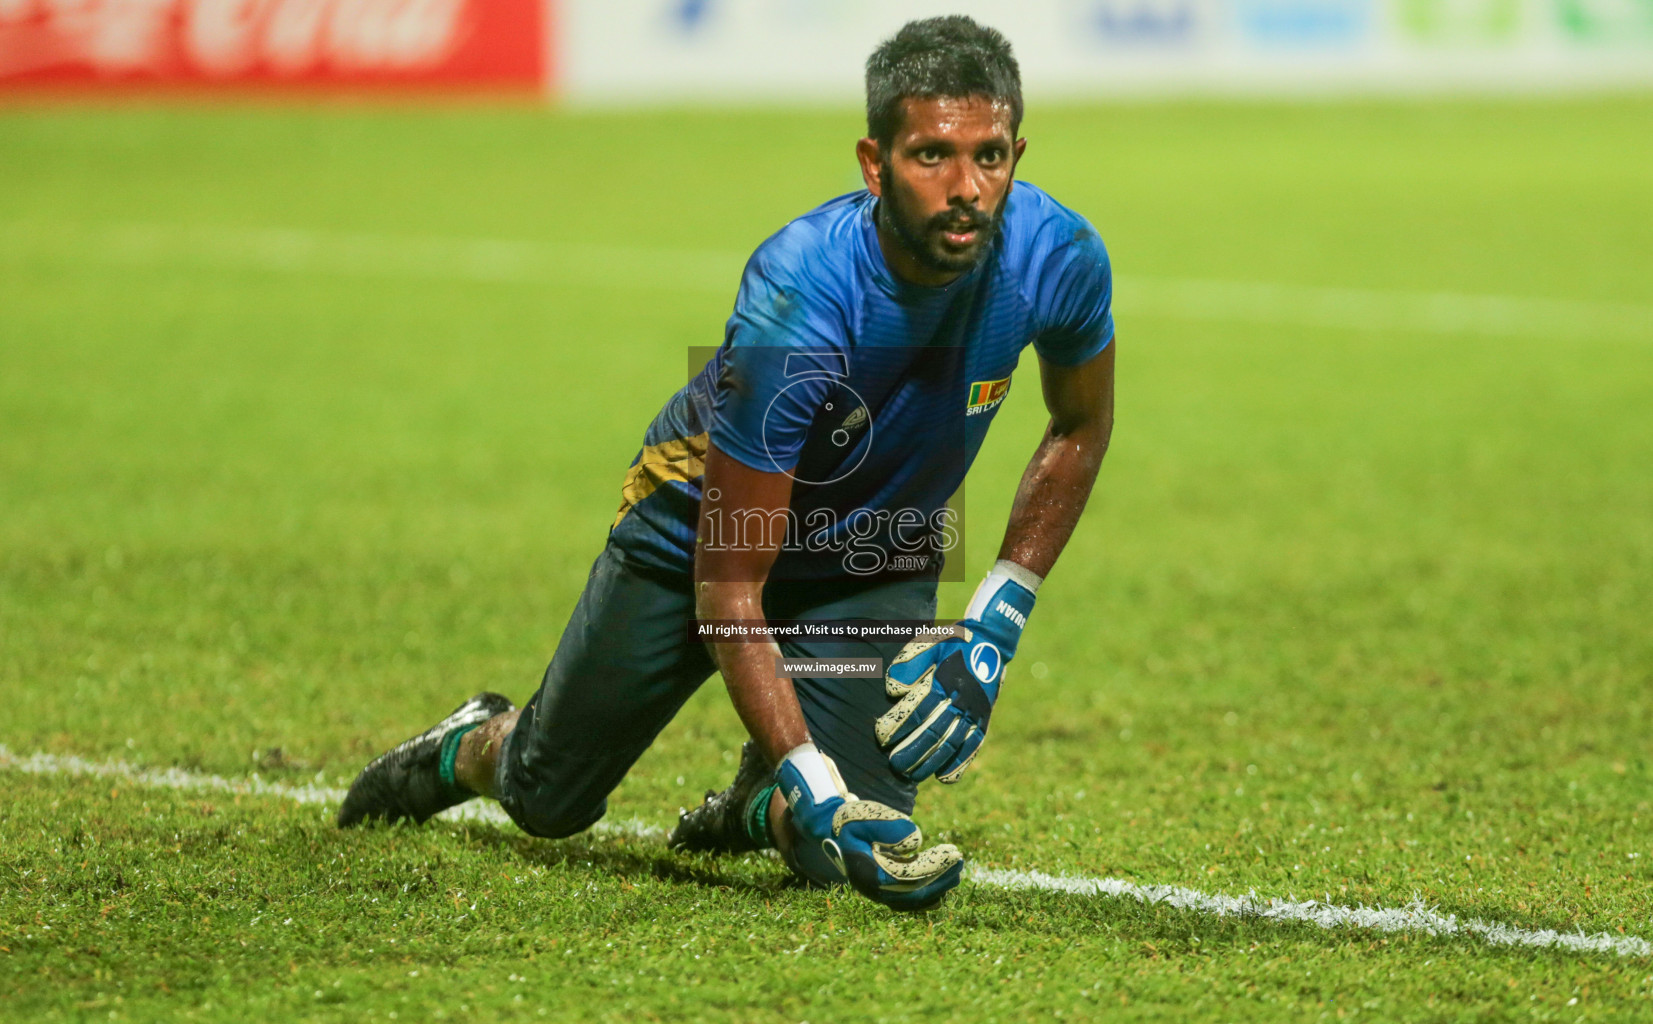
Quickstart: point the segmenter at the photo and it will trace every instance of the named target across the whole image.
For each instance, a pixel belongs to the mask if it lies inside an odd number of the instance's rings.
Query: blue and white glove
[[[1014,562],[999,560],[978,588],[962,620],[963,635],[939,640],[913,640],[900,651],[886,673],[886,693],[898,702],[874,724],[879,746],[890,748],[889,758],[893,769],[915,782],[935,774],[942,783],[956,783],[981,748],[1008,663],[1013,657],[1042,578]]]
[[[788,824],[793,840],[789,864],[801,875],[823,885],[849,884],[866,897],[901,911],[929,909],[961,881],[963,854],[950,843],[924,849],[921,831],[909,817],[881,803],[859,799],[848,792],[834,764],[810,742],[791,750],[777,768],[777,782],[790,810]]]

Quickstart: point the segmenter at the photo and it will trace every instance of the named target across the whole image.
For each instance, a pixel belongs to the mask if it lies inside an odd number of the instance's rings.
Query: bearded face
[[[900,177],[890,160],[885,159],[880,167],[884,185],[881,215],[902,244],[918,262],[937,273],[955,275],[968,271],[979,262],[988,250],[997,232],[1005,198],[1001,196],[997,205],[989,211],[955,202],[942,211],[927,214],[914,188]]]
[[[879,197],[878,228],[885,259],[898,277],[923,286],[941,286],[977,265],[992,246],[1013,181],[1014,168],[1027,143],[1016,137],[1011,104],[982,96],[906,98],[900,126],[886,141],[868,137],[857,142],[857,153],[869,190]]]

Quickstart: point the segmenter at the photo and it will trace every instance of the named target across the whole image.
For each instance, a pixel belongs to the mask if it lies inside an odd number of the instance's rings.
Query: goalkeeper
[[[873,52],[866,67],[868,135],[855,144],[865,187],[797,218],[756,249],[744,273],[723,343],[707,366],[661,408],[623,482],[619,510],[537,693],[520,709],[498,693],[478,694],[434,727],[374,760],[357,777],[340,812],[339,825],[426,818],[478,794],[496,799],[526,832],[547,838],[574,835],[602,818],[609,794],[698,686],[718,671],[750,736],[732,786],[683,815],[669,842],[676,848],[733,852],[775,846],[799,875],[823,884],[843,884],[899,910],[933,907],[961,878],[963,856],[951,845],[926,846],[911,816],[920,780],[959,781],[981,750],[1002,685],[1040,587],[1079,520],[1110,439],[1114,364],[1110,263],[1099,235],[1084,219],[1013,175],[1024,148],[1019,68],[998,32],[959,16],[911,22]],[[1049,422],[1021,479],[998,558],[948,638],[743,638],[732,628],[700,641],[699,624],[788,620],[933,621],[941,559],[955,540],[945,504],[964,480],[1028,344],[1034,347]],[[883,666],[882,679],[785,672],[779,660],[854,657]]]

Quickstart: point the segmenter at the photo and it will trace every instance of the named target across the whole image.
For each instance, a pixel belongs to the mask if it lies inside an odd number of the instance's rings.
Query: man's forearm
[[[1054,422],[1048,427],[1020,482],[998,558],[1017,563],[1041,577],[1047,576],[1075,529],[1093,487],[1107,447],[1107,433],[1100,425],[1067,433],[1057,433]]]
[[[779,552],[779,540],[761,529],[754,543],[743,537],[727,538],[715,525],[738,515],[746,522],[754,511],[764,523],[789,508],[792,480],[786,473],[755,470],[727,456],[714,443],[708,447],[695,565],[696,616],[702,620],[764,620],[763,587]],[[770,763],[778,764],[793,749],[809,741],[809,734],[790,679],[776,673],[779,646],[768,643],[718,643],[709,645],[739,718]]]
[[[710,646],[738,717],[771,764],[778,763],[788,753],[811,739],[790,679],[777,674],[776,665],[781,653],[775,642],[767,641],[759,643],[717,643]],[[764,619],[761,600],[762,584],[700,582],[697,592],[697,616],[702,619]]]

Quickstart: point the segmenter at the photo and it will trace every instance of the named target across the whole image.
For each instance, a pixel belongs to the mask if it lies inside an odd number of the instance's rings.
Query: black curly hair
[[[961,14],[911,21],[873,51],[866,65],[866,84],[868,135],[886,148],[900,129],[904,117],[903,101],[910,98],[963,97],[979,96],[1010,105],[1012,135],[1017,134],[1023,110],[1019,68],[1008,42],[1001,33]]]

